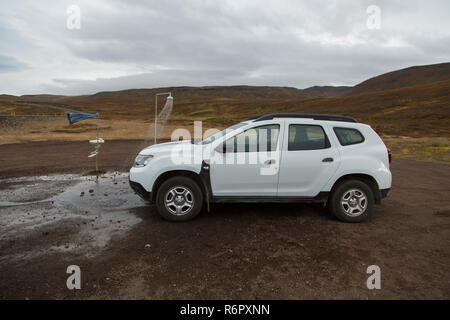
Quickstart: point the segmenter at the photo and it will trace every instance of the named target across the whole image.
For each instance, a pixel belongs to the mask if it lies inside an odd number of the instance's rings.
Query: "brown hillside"
[[[109,92],[101,92],[93,95],[73,96],[40,95],[16,97],[4,95],[0,97],[0,114],[64,114],[61,110],[48,108],[48,105],[71,108],[90,113],[100,112],[101,118],[108,120],[126,120],[142,122],[149,122],[153,120],[154,110],[154,93],[171,91],[175,99],[174,108],[170,120],[186,123],[195,120],[207,120],[208,125],[220,127],[257,115],[280,112],[330,113],[352,116],[375,127],[381,135],[400,135],[417,137],[426,136],[441,136],[450,137],[450,80],[426,83],[440,77],[444,79],[449,73],[449,63],[424,67],[410,68],[377,77],[379,79],[397,79],[391,83],[406,85],[414,81],[408,78],[413,73],[422,75],[421,79],[425,84],[380,91],[376,90],[349,96],[337,96],[325,98],[314,98],[315,95],[298,89],[285,87],[259,87],[243,86],[221,87],[184,87],[149,89],[137,89]],[[162,96],[159,105],[160,111],[165,102]],[[407,78],[400,81],[399,74]]]
[[[267,109],[283,112],[311,112],[337,114],[353,116],[361,122],[367,123],[374,127],[382,135],[397,135],[418,137],[427,136],[443,136],[450,137],[450,80],[423,85],[345,97],[337,97],[325,99],[315,99],[303,101],[290,101],[270,104]]]
[[[450,80],[450,63],[441,63],[439,64],[421,66],[415,66],[383,74],[369,79],[343,92],[342,95],[348,96],[372,92],[382,91],[425,84],[446,80]]]
[[[331,97],[341,95],[345,92],[351,88],[352,87],[344,86],[315,86],[304,89],[303,88],[303,92],[307,93],[316,98],[325,97]]]
[[[299,89],[290,87],[242,86],[217,86],[213,87],[174,87],[147,89],[135,89],[107,92],[100,92],[92,95],[72,96],[46,95],[27,95],[18,97],[10,96],[4,98],[0,97],[0,114],[52,114],[62,112],[48,107],[48,105],[76,109],[85,112],[100,112],[102,117],[128,120],[141,119],[142,121],[151,119],[154,112],[155,94],[170,91],[176,100],[177,110],[186,109],[194,119],[202,119],[202,114],[211,114],[210,108],[225,105],[239,105],[243,103],[254,103],[258,101],[277,101],[287,99],[305,99],[313,97]],[[164,105],[164,97],[159,97],[159,107]],[[185,118],[184,114],[179,117]]]

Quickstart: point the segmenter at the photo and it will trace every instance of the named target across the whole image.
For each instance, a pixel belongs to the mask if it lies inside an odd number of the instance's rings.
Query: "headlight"
[[[147,165],[153,157],[153,155],[138,155],[135,160],[134,168],[135,167],[143,167]]]

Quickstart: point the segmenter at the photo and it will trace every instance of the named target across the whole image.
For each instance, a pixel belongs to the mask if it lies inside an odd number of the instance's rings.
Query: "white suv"
[[[348,222],[358,222],[368,218],[374,203],[379,204],[391,188],[390,153],[381,139],[369,125],[359,123],[351,117],[316,114],[271,114],[250,119],[237,124],[197,142],[186,140],[153,145],[140,152],[130,173],[130,185],[141,197],[155,204],[162,217],[174,221],[183,221],[191,219],[197,215],[205,203],[209,210],[209,203],[226,202],[317,202],[325,204],[338,219]]]

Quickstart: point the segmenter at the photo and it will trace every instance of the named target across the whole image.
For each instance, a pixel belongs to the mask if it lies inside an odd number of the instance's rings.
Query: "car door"
[[[214,151],[210,163],[210,173],[213,196],[232,196],[247,197],[270,196],[275,197],[277,192],[279,161],[279,154],[281,147],[283,121],[262,121],[238,134],[227,139],[224,144],[220,144]]]
[[[314,197],[319,193],[333,174],[337,169],[339,164],[340,158],[339,152],[335,146],[335,141],[328,138],[330,134],[328,127],[317,123],[312,120],[294,120],[287,120],[285,125],[283,150],[280,168],[278,190],[278,196],[299,197]]]

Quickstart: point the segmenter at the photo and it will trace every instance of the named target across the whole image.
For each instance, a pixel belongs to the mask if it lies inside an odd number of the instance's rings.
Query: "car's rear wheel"
[[[332,192],[329,202],[329,207],[334,215],[341,221],[350,222],[360,222],[366,219],[371,213],[374,202],[374,196],[370,187],[362,181],[358,180],[346,180],[338,185]]]
[[[186,221],[192,219],[197,216],[201,209],[203,204],[203,195],[200,188],[196,182],[188,177],[179,176],[177,177],[169,178],[159,187],[156,198],[156,204],[159,214],[164,218],[171,221]]]

